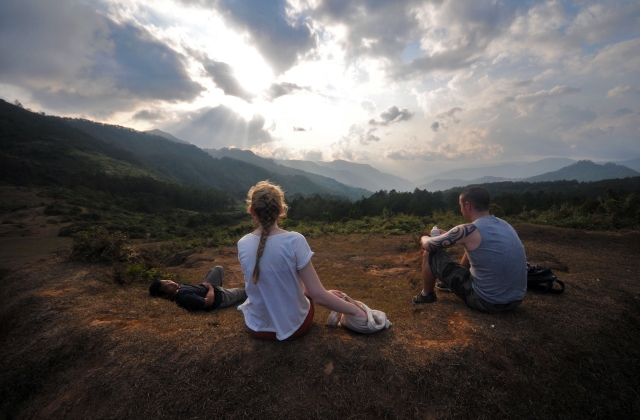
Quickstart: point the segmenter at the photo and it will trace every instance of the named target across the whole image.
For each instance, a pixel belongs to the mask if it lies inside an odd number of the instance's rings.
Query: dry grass
[[[414,236],[327,236],[309,241],[316,254],[313,261],[326,288],[339,288],[373,308],[385,311],[394,325],[388,330],[368,337],[323,325],[329,311],[319,307],[311,333],[298,341],[278,343],[256,341],[246,334],[241,313],[232,308],[208,313],[187,313],[169,302],[147,297],[146,285],[114,286],[111,267],[71,263],[52,257],[13,270],[2,280],[5,297],[0,314],[0,419],[45,418],[96,419],[199,418],[583,418],[640,418],[640,237],[639,233],[597,233],[520,224],[517,228],[532,262],[553,265],[568,289],[560,296],[528,294],[522,306],[513,313],[491,316],[468,309],[457,296],[441,293],[437,303],[414,307],[410,298],[420,289],[420,253]],[[223,265],[229,286],[243,284],[235,247],[193,253],[183,265],[170,269],[184,282],[198,283],[212,265]]]

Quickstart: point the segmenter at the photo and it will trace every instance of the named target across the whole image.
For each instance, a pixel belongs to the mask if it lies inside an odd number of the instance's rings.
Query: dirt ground
[[[62,252],[38,251],[28,255],[13,249],[8,235],[2,236],[2,265],[10,269],[1,281],[5,299],[0,309],[0,419],[292,418],[409,418],[538,419],[640,418],[640,233],[598,233],[523,224],[515,226],[526,248],[528,261],[551,266],[567,285],[564,295],[527,294],[522,306],[512,313],[489,315],[470,310],[457,296],[440,292],[436,303],[415,306],[410,300],[420,289],[420,252],[416,236],[345,235],[308,239],[315,256],[312,260],[326,288],[340,289],[371,307],[386,312],[394,326],[375,335],[359,335],[340,328],[324,326],[329,311],[318,306],[311,333],[297,341],[277,343],[254,340],[246,333],[242,316],[234,307],[208,313],[188,313],[166,300],[149,298],[146,284],[114,285],[112,267],[68,262]],[[225,270],[225,286],[241,286],[243,281],[235,247],[208,249],[190,256],[182,265],[168,269],[184,283],[199,283],[212,265],[222,265]]]

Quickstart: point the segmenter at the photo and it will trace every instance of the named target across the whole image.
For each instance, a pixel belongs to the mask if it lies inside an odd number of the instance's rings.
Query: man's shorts
[[[479,296],[473,287],[473,280],[469,270],[454,260],[443,250],[439,250],[429,253],[429,264],[433,274],[444,283],[471,308],[488,313],[495,313],[515,309],[522,301],[516,301],[504,304],[494,304],[487,302]]]

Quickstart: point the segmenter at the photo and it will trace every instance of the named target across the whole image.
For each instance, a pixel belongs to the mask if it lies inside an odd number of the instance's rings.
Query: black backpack
[[[542,293],[546,293],[559,294],[563,292],[565,288],[564,282],[558,280],[556,276],[549,267],[527,264],[527,289],[535,292]],[[554,288],[554,282],[558,283],[561,289]]]

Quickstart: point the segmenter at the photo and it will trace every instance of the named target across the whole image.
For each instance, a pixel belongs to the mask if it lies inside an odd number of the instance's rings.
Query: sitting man
[[[470,223],[457,226],[448,231],[441,231],[439,236],[423,236],[420,242],[423,249],[423,260],[422,267],[423,291],[412,299],[414,303],[429,303],[438,300],[433,290],[438,277],[444,284],[438,283],[438,289],[449,289],[465,301],[469,307],[488,313],[494,313],[514,309],[521,303],[527,288],[527,275],[525,250],[515,230],[506,222],[489,214],[490,195],[483,187],[472,187],[462,192],[459,198],[460,209],[464,218]],[[465,253],[459,265],[442,249],[455,245],[463,245]]]
[[[206,311],[225,308],[234,304],[243,302],[247,297],[245,290],[242,288],[226,289],[222,288],[223,276],[223,270],[221,266],[216,266],[209,271],[202,284],[195,286],[184,284],[180,285],[170,280],[157,280],[152,283],[149,288],[149,292],[151,296],[162,297],[175,302],[181,307],[190,311],[199,310],[204,310]]]

